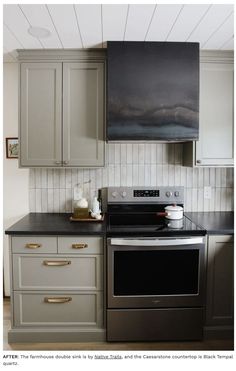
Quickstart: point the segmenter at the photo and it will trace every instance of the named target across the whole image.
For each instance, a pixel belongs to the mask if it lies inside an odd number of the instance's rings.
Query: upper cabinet
[[[223,52],[203,51],[200,57],[200,111],[199,134],[199,141],[184,144],[184,164],[188,166],[233,166],[233,159],[234,155],[233,142],[234,138],[233,129],[233,90],[234,74],[233,53],[229,52]]]
[[[104,85],[105,71],[105,56],[101,53],[92,53],[79,51],[59,54],[39,51],[20,51],[19,55],[20,63],[20,166],[25,167],[95,167],[104,166],[104,150],[105,144],[104,140],[105,100]]]

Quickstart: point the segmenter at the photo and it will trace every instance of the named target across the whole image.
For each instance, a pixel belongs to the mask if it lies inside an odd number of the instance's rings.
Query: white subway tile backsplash
[[[180,143],[108,143],[106,150],[107,166],[103,168],[93,169],[30,169],[29,188],[30,211],[35,212],[72,212],[72,205],[73,189],[77,183],[91,182],[83,185],[83,188],[85,197],[92,198],[99,188],[110,186],[185,186],[185,211],[210,211],[233,210],[233,199],[234,173],[232,168],[190,168],[182,166],[182,157],[183,145]],[[211,199],[204,199],[204,186],[211,186]]]

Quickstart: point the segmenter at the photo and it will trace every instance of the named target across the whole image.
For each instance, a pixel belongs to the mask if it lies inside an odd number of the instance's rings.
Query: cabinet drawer
[[[89,327],[93,328],[102,326],[103,322],[103,313],[102,292],[92,292],[78,293],[64,292],[56,293],[52,291],[46,291],[38,293],[22,292],[14,292],[14,325],[17,326],[53,326],[72,326]]]
[[[101,237],[92,237],[83,236],[79,237],[58,237],[58,251],[59,253],[80,254],[102,254],[103,252],[103,238]]]
[[[98,290],[102,288],[103,262],[101,255],[82,255],[77,257],[48,255],[41,256],[29,255],[22,255],[14,254],[13,259],[13,286],[14,290],[62,290],[66,289],[77,290]]]
[[[15,253],[28,253],[32,254],[39,253],[57,253],[57,237],[51,237],[31,236],[23,237],[12,237],[12,252]]]

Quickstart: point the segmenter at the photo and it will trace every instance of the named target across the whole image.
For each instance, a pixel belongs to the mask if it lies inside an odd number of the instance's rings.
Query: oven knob
[[[175,191],[174,195],[176,196],[174,197],[179,197],[179,191]]]
[[[124,190],[121,194],[122,197],[125,198],[127,194]]]
[[[172,192],[168,191],[166,193],[166,197],[170,197],[172,194]]]
[[[112,197],[115,198],[116,198],[117,194],[118,193],[114,191],[113,193],[112,191]]]

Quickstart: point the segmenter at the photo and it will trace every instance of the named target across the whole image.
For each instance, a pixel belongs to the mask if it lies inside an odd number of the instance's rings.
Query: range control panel
[[[175,202],[180,203],[184,203],[184,187],[170,187],[111,187],[107,188],[107,202],[110,203],[167,203],[171,203]]]

